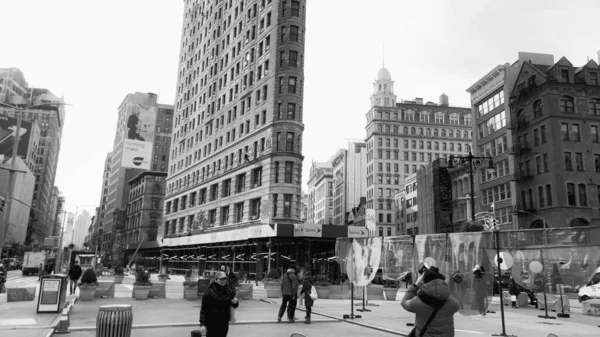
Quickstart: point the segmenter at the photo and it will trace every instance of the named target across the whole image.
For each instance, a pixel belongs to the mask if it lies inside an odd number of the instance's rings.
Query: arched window
[[[386,133],[390,133],[390,126],[389,125],[385,125],[385,131]]]
[[[433,135],[435,136],[433,137],[438,137],[439,136],[438,131],[438,129],[434,129]]]
[[[398,133],[398,127],[397,126],[393,126],[393,133],[396,134]]]
[[[469,132],[465,131],[463,133],[463,138],[468,139],[469,137],[468,138],[468,133]]]
[[[574,102],[572,97],[568,96],[562,96],[560,99],[560,105],[559,103],[560,112],[565,113],[574,113]]]
[[[448,133],[448,137],[454,137],[454,134],[452,130],[449,130]]]
[[[411,127],[411,135],[415,135],[416,134],[416,130],[415,127]]]
[[[596,115],[600,115],[600,99],[594,98],[593,98],[589,100],[589,106],[590,114]]]
[[[423,128],[419,128],[418,131],[418,133],[419,135],[423,135]]]
[[[444,129],[441,130],[441,135],[442,137],[446,137],[446,130]]]
[[[543,115],[543,105],[541,100],[539,99],[535,101],[533,105],[534,117],[535,118],[539,117]]]
[[[431,136],[431,129],[429,128],[427,128],[425,132],[426,132],[426,136]]]
[[[153,187],[153,193],[160,193],[161,191],[161,186],[159,184],[155,184]]]
[[[408,127],[404,127],[403,130],[403,132],[404,134],[408,134]]]
[[[382,132],[382,128],[383,130],[382,125],[377,125],[377,128],[378,132]]]

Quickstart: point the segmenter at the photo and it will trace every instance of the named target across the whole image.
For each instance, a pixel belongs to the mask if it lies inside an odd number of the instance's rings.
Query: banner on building
[[[12,157],[12,153],[16,135],[17,124],[17,120],[18,119],[6,116],[0,116],[0,155],[4,155],[6,157]],[[17,156],[24,158],[27,158],[28,151],[30,140],[30,136],[32,132],[32,123],[22,120],[19,132],[19,142],[17,150]]]
[[[365,225],[370,231],[374,231],[371,233],[374,233],[376,229],[376,214],[375,209],[366,209],[365,220]]]
[[[348,275],[348,280],[356,286],[362,287],[368,285],[375,277],[380,266],[383,238],[379,237],[371,237],[369,238],[360,238],[338,239],[336,242],[336,256],[342,273]]]
[[[125,131],[125,136],[123,148],[122,163],[123,167],[147,170],[151,170],[151,163],[157,111],[156,107],[133,103],[127,103],[127,121]]]

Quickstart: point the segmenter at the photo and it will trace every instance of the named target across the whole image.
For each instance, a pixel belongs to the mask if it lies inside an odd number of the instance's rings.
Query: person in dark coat
[[[312,278],[310,272],[304,274],[304,279],[302,285],[302,290],[300,291],[300,295],[304,295],[304,300],[306,311],[305,324],[310,324],[311,320],[311,316],[312,308],[314,301],[310,296],[312,289]]]
[[[445,276],[440,273],[435,267],[431,267],[420,276],[415,284],[411,285],[407,290],[401,303],[402,307],[407,311],[415,313],[415,335],[419,336],[429,318],[435,309],[438,308],[438,312],[426,330],[423,336],[430,337],[453,337],[455,334],[453,316],[459,309],[458,303],[454,298],[450,297],[449,287],[445,280]]]
[[[295,308],[296,307],[299,284],[298,280],[295,274],[295,270],[293,268],[289,268],[286,273],[282,278],[281,285],[282,301],[278,315],[278,322],[281,322],[281,319],[285,311],[287,305],[287,311],[288,321],[292,323],[294,322]]]
[[[44,267],[42,263],[40,263],[38,267],[38,281],[41,281],[41,278],[44,274]]]
[[[239,305],[238,300],[227,285],[227,277],[224,272],[216,272],[216,279],[207,289],[202,299],[200,314],[200,330],[202,334],[208,337],[226,337],[228,332],[231,310],[232,307],[236,309]]]
[[[520,288],[512,276],[510,277],[509,288],[509,293],[511,296],[512,307],[517,308],[518,306],[518,295],[521,293]]]
[[[235,294],[236,293],[235,288],[238,284],[238,279],[234,272],[231,270],[229,266],[227,266],[225,270],[225,273],[227,277],[227,284],[230,288],[233,293]]]
[[[79,267],[79,263],[76,259],[74,266],[69,270],[68,275],[71,282],[70,283],[70,294],[71,294],[75,293],[77,285],[77,283],[82,274],[82,270],[80,266]]]

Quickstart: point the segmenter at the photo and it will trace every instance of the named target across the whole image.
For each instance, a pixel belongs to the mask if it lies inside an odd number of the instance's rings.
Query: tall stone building
[[[333,224],[334,208],[334,179],[332,166],[330,162],[325,163],[313,162],[311,167],[307,184],[308,186],[308,192],[307,223],[316,224]]]
[[[228,241],[240,227],[261,227],[267,224],[293,224],[301,222],[301,192],[303,114],[304,50],[306,7],[306,0],[290,1],[253,1],[237,0],[216,2],[186,0],[184,10],[171,159],[167,184],[167,194],[163,224],[164,245],[176,247],[204,240],[202,234],[193,232],[200,229],[222,232],[219,242]],[[176,236],[188,233],[198,237],[186,241]]]
[[[171,125],[173,121],[173,105],[158,104],[158,95],[151,93],[136,92],[126,96],[119,107],[119,114],[112,154],[110,158],[110,174],[107,193],[106,207],[103,218],[103,246],[111,248],[107,251],[113,264],[122,263],[116,257],[121,257],[125,246],[125,237],[123,233],[127,219],[126,210],[129,192],[128,182],[143,171],[142,169],[124,167],[124,152],[126,140],[136,138],[152,143],[152,152],[149,163],[150,169],[167,170],[168,164],[168,156],[171,140]],[[141,130],[144,135],[136,134]]]
[[[447,157],[451,154],[464,156],[472,147],[472,116],[470,108],[450,107],[445,93],[440,96],[439,104],[428,102],[424,103],[422,97],[411,101],[406,100],[397,103],[393,88],[394,81],[386,67],[379,69],[378,76],[373,85],[373,93],[371,97],[372,108],[366,113],[367,179],[366,195],[368,209],[375,209],[377,227],[385,227],[385,234],[389,233],[388,227],[392,229],[391,235],[396,235],[397,226],[400,222],[395,204],[395,197],[401,190],[408,175],[417,172],[418,167],[425,167],[435,159]]]
[[[104,233],[104,222],[107,208],[108,200],[108,194],[110,179],[110,175],[112,167],[112,152],[108,152],[105,159],[102,182],[101,193],[95,226],[93,231],[93,235],[98,235],[99,239],[100,251],[105,252],[110,251],[109,247],[110,241],[110,233]]]
[[[47,89],[29,87],[22,72],[14,67],[7,69],[0,69],[0,99],[4,102],[22,107],[33,106],[37,107],[25,111],[22,117],[24,121],[32,124],[32,129],[39,128],[40,135],[33,170],[35,177],[35,187],[31,204],[31,213],[29,219],[25,243],[26,245],[37,244],[43,244],[44,238],[53,234],[55,226],[53,193],[61,141],[65,112],[64,106],[57,106],[43,105],[47,103],[64,103],[63,99],[54,95]],[[0,106],[0,116],[16,117],[14,109]],[[26,251],[32,247],[25,247]]]

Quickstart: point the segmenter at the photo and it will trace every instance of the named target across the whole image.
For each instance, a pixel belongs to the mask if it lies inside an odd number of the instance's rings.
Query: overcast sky
[[[366,119],[373,82],[385,58],[385,66],[390,70],[398,99],[420,98],[437,103],[440,93],[447,93],[451,105],[469,107],[470,103],[466,89],[498,64],[515,61],[519,51],[555,54],[555,62],[564,55],[576,66],[583,65],[589,57],[598,61],[600,1],[555,1],[551,0],[497,1],[309,0],[307,4],[303,153],[305,157],[303,175],[304,190],[311,161],[327,161],[339,147],[344,147],[348,139],[364,139]],[[183,6],[183,0],[108,0],[97,2],[74,0],[21,0],[17,1],[0,1],[1,27],[0,68],[15,67],[21,69],[30,85],[49,89],[74,106],[68,107],[57,173],[56,184],[67,200],[67,209],[74,212],[76,207],[93,209],[99,203],[105,154],[112,150],[117,118],[117,107],[126,95],[135,91],[159,93],[159,102],[169,104],[174,102]]]

